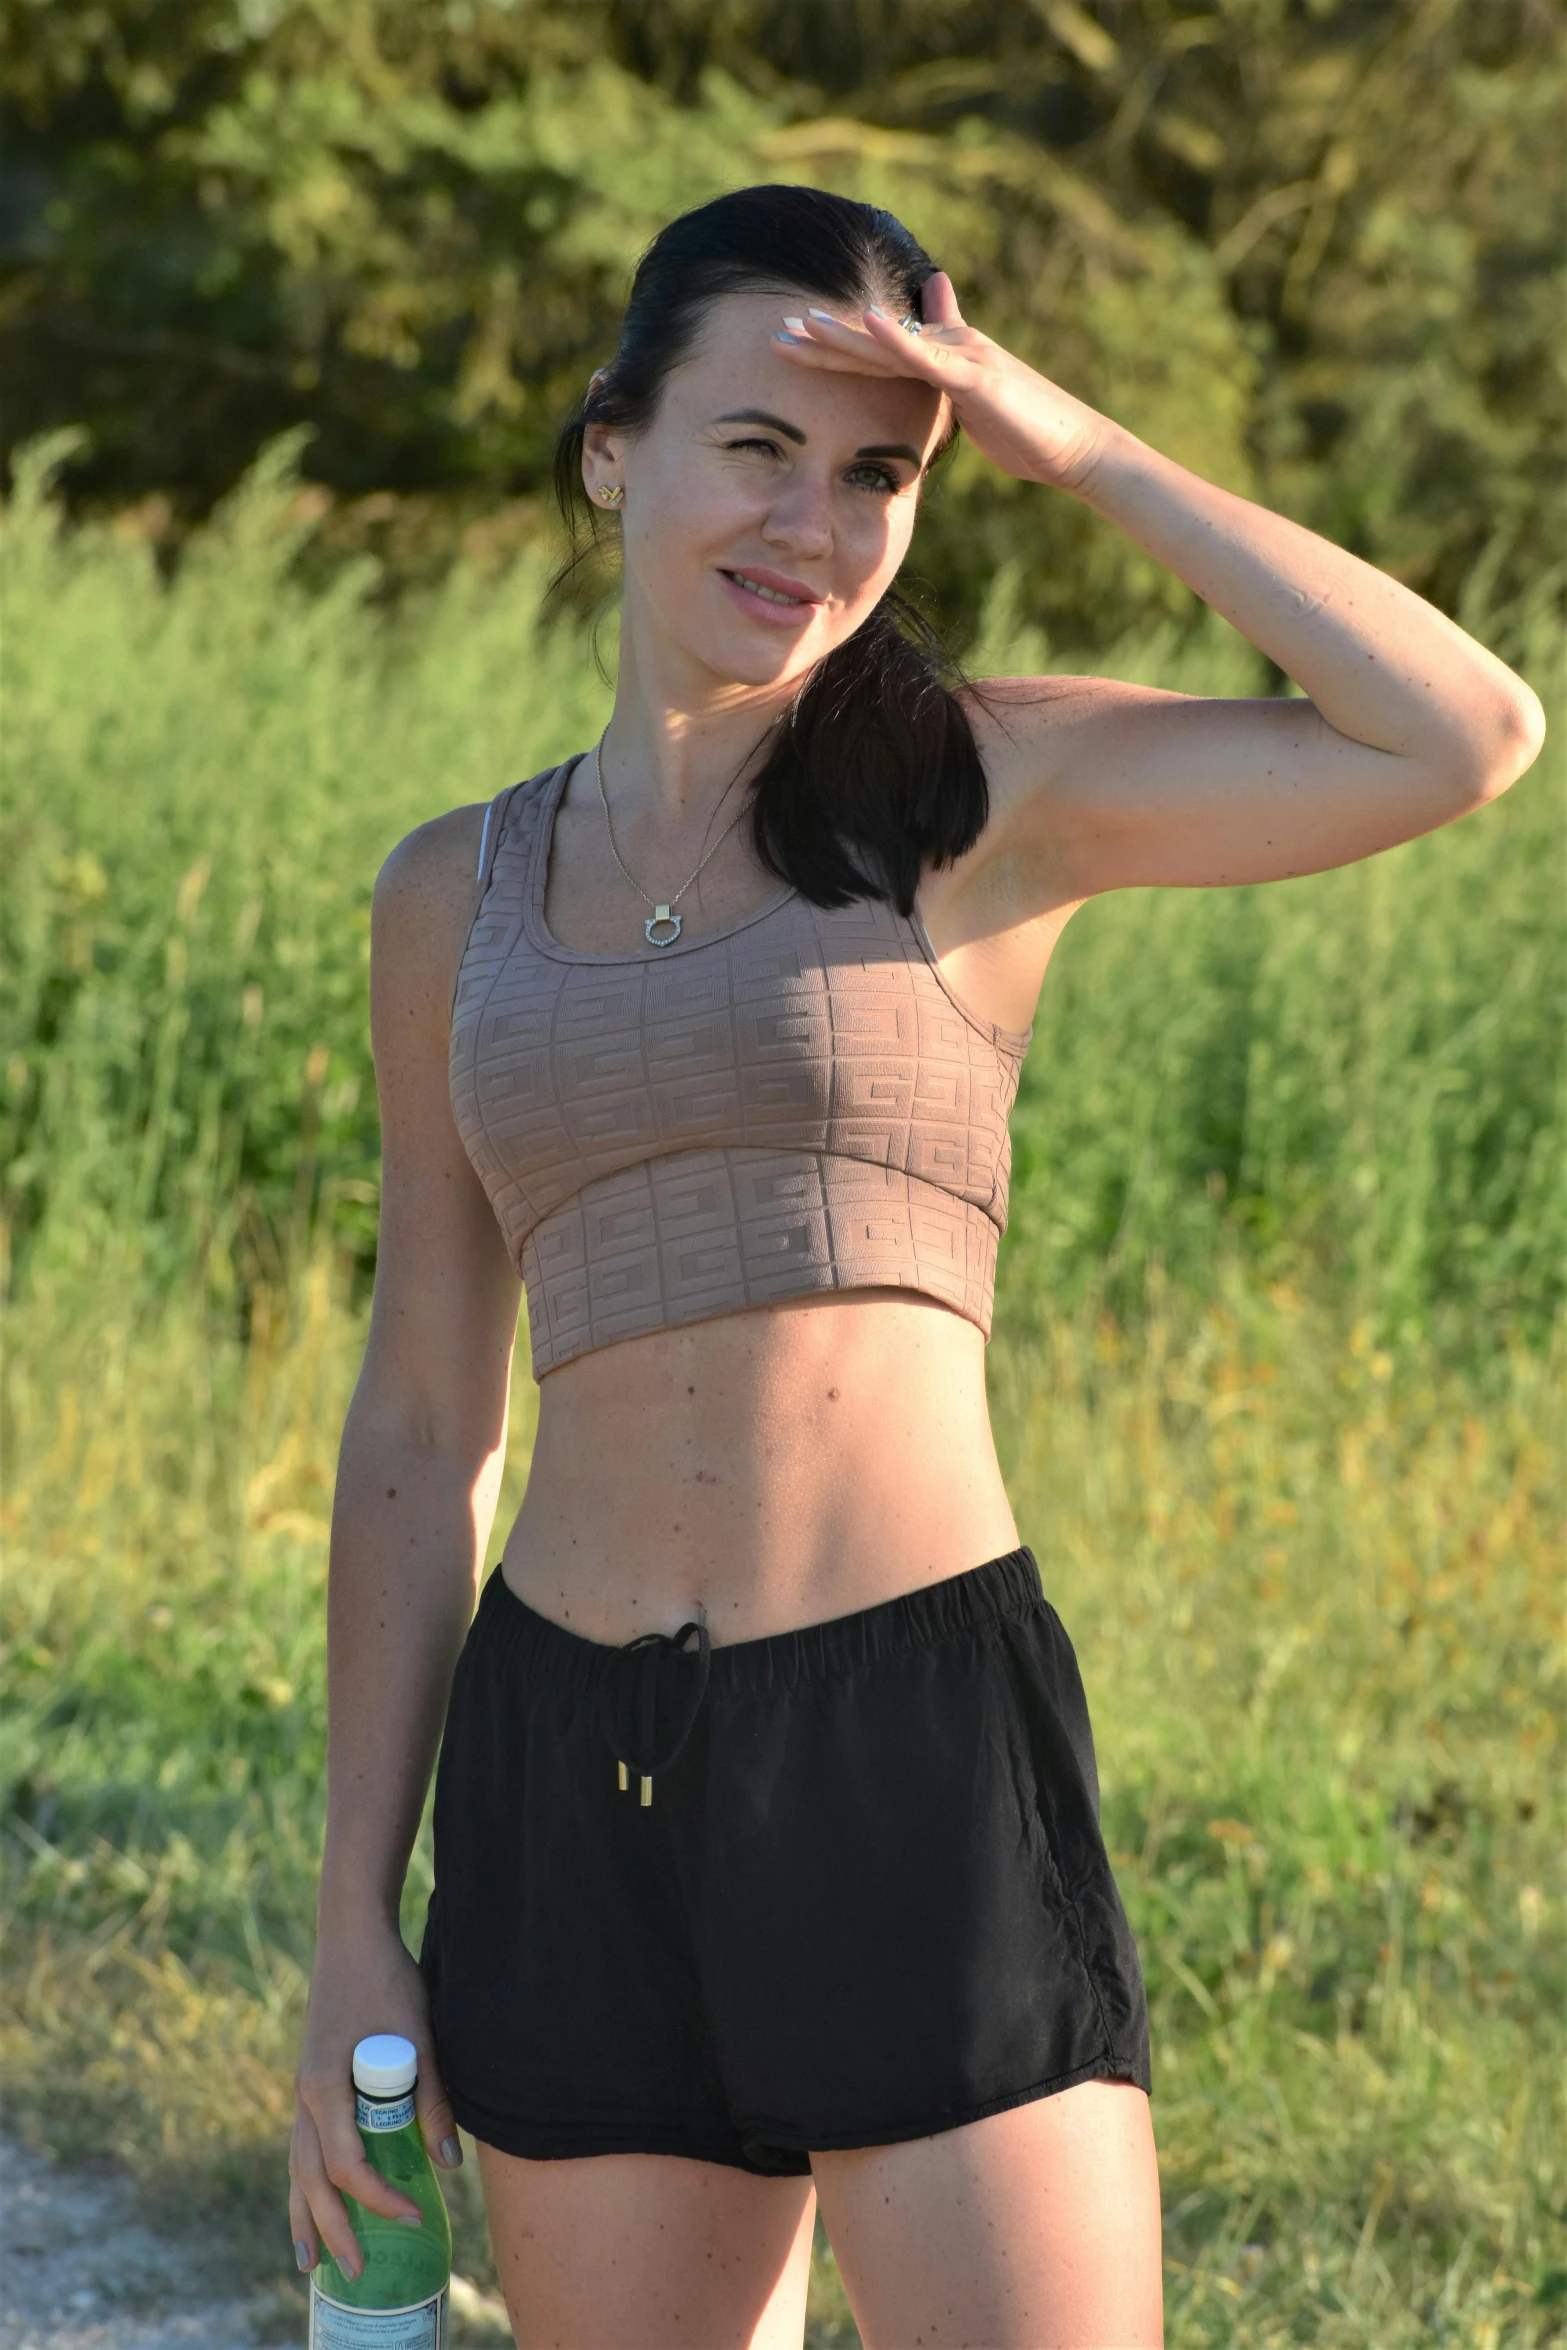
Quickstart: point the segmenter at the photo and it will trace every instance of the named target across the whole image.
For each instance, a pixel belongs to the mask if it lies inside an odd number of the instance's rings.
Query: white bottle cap
[[[375,2034],[362,2039],[355,2047],[352,2068],[355,2087],[364,2094],[377,2097],[392,2097],[404,2094],[413,2088],[417,2075],[417,2058],[414,2044],[404,2036],[390,2034]]]

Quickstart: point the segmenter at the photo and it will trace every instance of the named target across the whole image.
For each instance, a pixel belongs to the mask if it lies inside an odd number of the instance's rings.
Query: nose
[[[822,556],[831,550],[832,524],[827,483],[799,473],[777,491],[763,521],[761,535],[769,545],[805,556]]]

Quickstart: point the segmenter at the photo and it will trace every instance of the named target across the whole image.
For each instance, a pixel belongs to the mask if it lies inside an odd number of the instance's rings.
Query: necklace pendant
[[[653,915],[644,922],[645,935],[649,944],[661,948],[673,945],[681,937],[682,917],[672,911],[668,904],[656,905]],[[654,935],[660,931],[664,935]]]

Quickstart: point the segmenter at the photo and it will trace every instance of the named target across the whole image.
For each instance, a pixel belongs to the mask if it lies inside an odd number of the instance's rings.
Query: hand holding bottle
[[[423,2144],[437,2165],[453,2170],[463,2161],[456,2125],[437,2067],[423,1981],[413,1958],[395,1930],[383,1927],[361,1934],[324,1936],[317,1949],[301,2057],[295,2080],[296,2110],[290,2154],[290,2219],[298,2265],[314,2270],[324,2247],[345,2279],[358,2279],[365,2263],[344,2197],[383,2219],[418,2228],[426,2219],[419,2202],[372,2166],[361,2137],[352,2078],[353,2049],[369,2033],[401,2034],[414,2046],[417,2064],[416,2114]]]

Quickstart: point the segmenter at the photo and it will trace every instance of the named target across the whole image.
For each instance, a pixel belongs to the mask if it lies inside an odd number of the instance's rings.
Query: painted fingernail
[[[798,316],[784,316],[784,327],[798,336],[805,332],[804,319]]]
[[[423,2215],[419,2213],[397,2215],[400,2223],[407,2227],[419,2229],[423,2224]]]
[[[868,305],[867,314],[884,320],[888,314],[877,305]]]
[[[837,323],[834,314],[820,308],[811,308],[808,313],[811,318],[821,320],[830,323]]]
[[[352,2280],[357,2280],[363,2269],[363,2256],[356,2251],[347,2257],[339,2257],[337,2263],[343,2274]]]
[[[464,2158],[459,2138],[453,2134],[448,2136],[441,2142],[440,2151],[442,2161],[447,2167],[454,2168],[462,2167]]]
[[[779,331],[775,332],[774,339],[784,344],[791,345],[802,345],[808,339],[802,334]]]
[[[297,2266],[301,2272],[309,2270],[313,2264],[313,2257],[309,2246],[304,2239],[295,2239],[294,2248]]]

